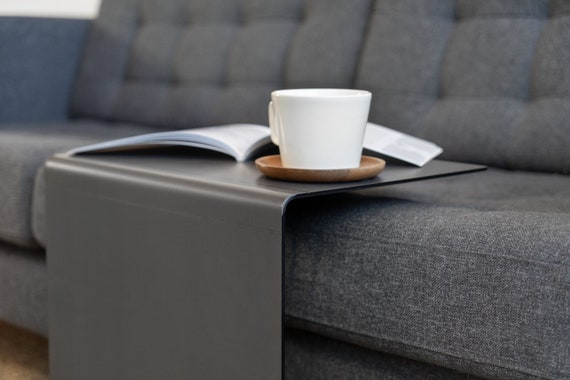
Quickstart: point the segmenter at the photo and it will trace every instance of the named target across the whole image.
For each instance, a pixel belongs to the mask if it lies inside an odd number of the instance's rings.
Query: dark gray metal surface
[[[76,379],[281,379],[282,301],[282,222],[288,201],[298,198],[482,170],[481,166],[435,161],[422,168],[390,166],[376,179],[344,184],[306,184],[275,181],[262,176],[251,163],[238,163],[219,156],[141,155],[114,155],[73,157],[60,155],[49,161],[47,168],[48,214],[48,263],[50,294],[50,377],[55,380]]]

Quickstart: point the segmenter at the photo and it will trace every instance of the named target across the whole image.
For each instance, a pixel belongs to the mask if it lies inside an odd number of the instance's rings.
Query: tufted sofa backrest
[[[355,84],[374,93],[374,101],[371,116],[372,120],[436,142],[445,148],[444,158],[482,163],[500,167],[570,173],[570,0],[377,0],[373,10]]]
[[[99,18],[92,25],[72,104],[74,116],[143,123],[171,129],[239,122],[267,123],[267,106],[271,90],[287,87],[351,87],[371,6],[371,0],[103,0]]]
[[[570,0],[148,0],[103,0],[100,15],[93,23],[80,69],[71,107],[73,116],[147,124],[170,129],[240,122],[267,123],[266,107],[271,90],[280,88],[311,87],[354,87],[373,91],[372,121],[434,141],[445,148],[443,158],[481,163],[507,168],[570,173]]]

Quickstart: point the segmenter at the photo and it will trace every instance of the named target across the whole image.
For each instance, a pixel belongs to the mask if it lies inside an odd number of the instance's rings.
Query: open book
[[[152,133],[123,138],[104,142],[72,149],[67,153],[74,154],[105,151],[115,151],[164,145],[177,146],[187,146],[206,149],[224,153],[233,157],[239,162],[246,161],[271,144],[270,131],[268,127],[254,124],[232,124],[230,125],[216,126],[182,130]]]
[[[431,142],[399,132],[389,128],[372,123],[367,124],[363,146],[365,152],[368,151],[384,156],[393,158],[421,167],[434,158],[443,152],[442,148]]]
[[[231,156],[240,162],[251,159],[271,145],[270,130],[265,126],[250,124],[233,124],[227,125],[153,133],[118,139],[72,149],[68,154],[78,154],[92,152],[115,151],[161,145],[176,145],[196,147],[220,152]],[[368,123],[364,141],[364,150],[410,163],[420,167],[441,153],[442,149],[433,143],[372,123]]]

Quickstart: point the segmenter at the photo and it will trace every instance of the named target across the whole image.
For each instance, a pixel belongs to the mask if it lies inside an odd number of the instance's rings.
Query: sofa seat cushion
[[[0,183],[0,213],[3,217],[0,221],[0,240],[9,243],[28,248],[39,248],[38,243],[32,232],[32,211],[34,180],[38,170],[49,157],[55,153],[67,150],[73,147],[110,139],[122,137],[146,132],[150,129],[129,125],[115,125],[85,121],[78,121],[65,123],[18,125],[5,125],[0,128],[0,172],[2,176]]]
[[[570,176],[490,170],[479,173],[318,199],[299,200],[291,204],[286,224],[285,247],[285,311],[288,325],[374,349],[490,378],[570,378],[570,372],[570,194]]]
[[[337,380],[373,379],[382,380],[408,380],[412,379],[455,380],[483,380],[482,378],[402,357],[388,354],[332,339],[296,329],[288,328],[284,330],[284,379]]]

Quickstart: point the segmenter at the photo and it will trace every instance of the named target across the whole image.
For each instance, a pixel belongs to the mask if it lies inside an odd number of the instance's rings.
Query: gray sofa
[[[489,169],[481,173],[302,201],[292,206],[286,225],[285,258],[285,375],[291,379],[570,379],[570,90],[570,2],[565,0],[154,0],[104,0],[96,21],[0,17],[0,318],[47,336],[46,226],[42,162],[57,152],[97,141],[152,131],[237,122],[266,123],[266,106],[272,89],[303,87],[345,87],[367,89],[374,93],[370,120],[435,142],[446,149],[441,158],[489,165]]]

